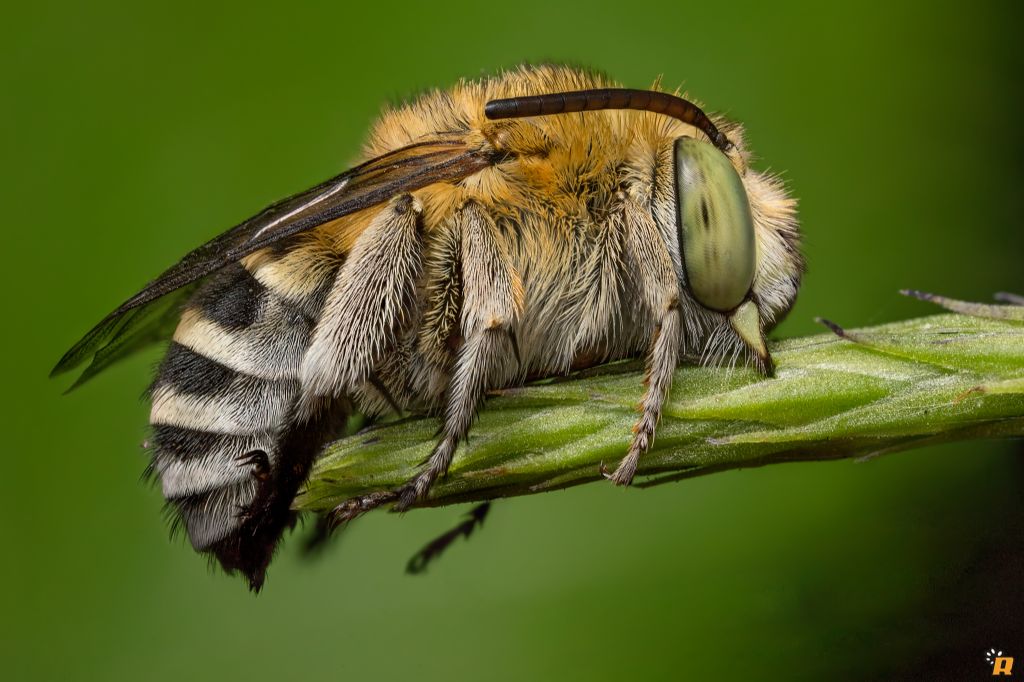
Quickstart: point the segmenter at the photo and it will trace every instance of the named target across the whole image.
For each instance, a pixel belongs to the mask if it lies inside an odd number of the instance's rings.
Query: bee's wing
[[[381,203],[398,193],[415,190],[434,183],[461,179],[493,164],[493,153],[469,146],[463,141],[432,140],[411,145],[368,161],[313,188],[280,201],[194,250],[102,320],[64,355],[51,372],[51,376],[70,370],[92,356],[93,361],[74,386],[132,351],[171,335],[178,310],[179,295],[172,301],[158,300],[253,252],[299,232],[311,229],[341,217]]]
[[[108,316],[74,347],[80,351],[71,363],[55,368],[51,376],[74,366],[91,354],[93,359],[82,373],[66,391],[72,391],[114,363],[148,346],[165,340],[171,337],[180,319],[183,305],[199,285],[195,282],[184,286],[166,295],[115,316]]]

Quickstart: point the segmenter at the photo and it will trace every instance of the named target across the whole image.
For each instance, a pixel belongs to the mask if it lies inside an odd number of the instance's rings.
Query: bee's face
[[[804,263],[796,246],[797,235],[792,222],[793,205],[776,181],[746,168],[738,150],[733,159],[709,143],[689,137],[680,137],[674,143],[675,185],[677,228],[685,291],[712,318],[727,319],[733,331],[767,370],[770,360],[762,335],[793,305]]]

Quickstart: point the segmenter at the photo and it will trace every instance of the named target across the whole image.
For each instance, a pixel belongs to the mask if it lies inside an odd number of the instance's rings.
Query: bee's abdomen
[[[280,434],[287,426],[299,386],[299,366],[309,342],[322,296],[312,292],[301,300],[277,294],[274,280],[259,279],[239,263],[225,269],[200,289],[187,306],[151,390],[154,451],[153,464],[165,497],[176,509],[195,549],[206,550],[238,528],[258,499],[260,485],[281,463]]]

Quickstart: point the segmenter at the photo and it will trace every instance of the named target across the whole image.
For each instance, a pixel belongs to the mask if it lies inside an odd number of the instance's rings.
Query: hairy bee
[[[686,354],[708,361],[744,357],[768,374],[772,366],[763,335],[794,303],[803,270],[794,202],[777,179],[750,168],[739,125],[708,117],[697,105],[661,91],[623,90],[594,72],[547,64],[431,93],[382,115],[371,133],[362,164],[312,189],[279,202],[195,250],[104,319],[64,356],[55,373],[92,358],[79,383],[151,339],[170,336],[170,346],[151,389],[152,467],[196,550],[213,554],[228,571],[241,570],[257,590],[284,529],[294,521],[290,506],[319,451],[354,409],[373,415],[395,410],[437,413],[443,421],[436,446],[421,472],[403,488],[347,501],[335,513],[343,521],[384,503],[405,509],[423,497],[449,466],[486,390],[626,357],[646,356],[646,388],[630,449],[609,479],[628,485],[650,444],[677,362]]]

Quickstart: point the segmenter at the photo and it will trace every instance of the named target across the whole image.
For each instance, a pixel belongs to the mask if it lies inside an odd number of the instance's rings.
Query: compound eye
[[[704,307],[721,312],[731,312],[746,299],[752,285],[755,267],[756,249],[753,221],[747,195],[741,179],[728,158],[712,145],[692,138],[682,137],[675,142],[676,175],[679,237],[688,284],[693,297]]]

